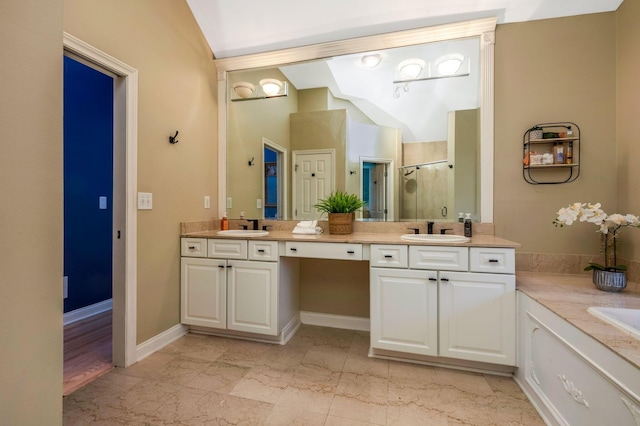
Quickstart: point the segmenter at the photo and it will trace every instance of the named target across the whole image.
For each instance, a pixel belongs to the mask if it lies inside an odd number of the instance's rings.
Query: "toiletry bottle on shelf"
[[[471,237],[472,235],[472,225],[471,214],[467,213],[465,218],[464,221],[464,236],[467,237]]]
[[[569,138],[573,137],[573,133],[572,128],[573,127],[569,126],[567,128],[566,136]]]
[[[573,144],[574,143],[570,142],[567,147],[566,152],[566,164],[572,164],[573,160]]]
[[[226,212],[221,220],[220,230],[228,230],[229,228],[229,222],[227,217],[227,213]]]

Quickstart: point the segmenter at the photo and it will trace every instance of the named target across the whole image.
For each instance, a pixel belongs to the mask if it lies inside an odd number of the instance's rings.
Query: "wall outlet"
[[[257,200],[256,198],[256,208],[260,209],[261,207],[262,209],[262,199],[258,198]]]
[[[68,276],[64,276],[63,279],[63,297],[64,299],[68,298]]]
[[[209,209],[211,206],[210,196],[206,195],[208,196],[204,196],[204,207],[205,209]]]
[[[152,208],[152,193],[150,193],[138,192],[138,210],[151,210]]]
[[[227,197],[226,203],[226,207],[228,208],[232,208],[232,197]]]

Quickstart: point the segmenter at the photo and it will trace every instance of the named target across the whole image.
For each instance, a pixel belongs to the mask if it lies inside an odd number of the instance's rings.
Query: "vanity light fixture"
[[[266,78],[268,79],[263,79],[259,81],[260,86],[261,86],[263,91],[267,97],[279,95],[284,85],[282,81],[276,79],[270,78]]]
[[[246,81],[241,82],[237,82],[232,85],[231,102],[256,100],[288,96],[288,83],[274,78],[266,78],[260,80],[257,85]]]
[[[378,66],[381,62],[382,60],[382,55],[378,54],[368,54],[361,57],[361,64],[366,68],[374,68]]]
[[[436,60],[435,65],[440,75],[450,76],[456,74],[459,70],[463,62],[464,58],[461,54],[454,53],[442,56]]]
[[[417,58],[413,58],[402,61],[398,64],[398,69],[403,78],[408,79],[416,79],[420,74],[425,66],[425,62],[422,60]]]
[[[251,83],[247,82],[237,82],[232,86],[235,93],[242,98],[248,98],[252,96],[255,90],[255,85]]]

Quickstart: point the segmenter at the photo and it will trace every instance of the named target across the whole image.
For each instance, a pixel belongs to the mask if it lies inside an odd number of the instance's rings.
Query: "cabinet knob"
[[[491,263],[499,263],[499,260],[497,259],[488,259],[488,262]]]
[[[348,250],[347,253],[349,254],[353,254],[356,253],[352,250]]]
[[[444,277],[440,279],[441,281],[448,282],[449,280],[450,279]]]
[[[218,267],[222,269],[225,268],[225,265],[218,265]]]
[[[263,249],[258,249],[257,251],[260,253],[264,253],[266,251]]]
[[[297,249],[293,247],[289,249],[292,251],[295,252],[297,251]]]
[[[385,258],[391,258],[394,256],[390,255],[386,254],[388,255],[384,255]]]
[[[188,249],[190,250],[194,250],[197,248],[194,246],[188,246]]]
[[[427,279],[430,281],[434,281],[434,282],[438,280],[435,278],[431,277]]]

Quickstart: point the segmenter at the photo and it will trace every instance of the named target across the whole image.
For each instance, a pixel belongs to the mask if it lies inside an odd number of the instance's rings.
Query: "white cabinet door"
[[[371,321],[371,345],[375,348],[425,355],[437,355],[438,349],[437,289],[436,272],[431,272],[384,268],[370,268]]]
[[[440,271],[439,275],[440,341],[440,356],[506,365],[515,365],[516,336],[515,297],[515,275],[449,272]]]
[[[276,336],[278,332],[277,328],[277,305],[278,301],[277,262],[243,261],[229,261],[228,276],[227,312],[228,316],[227,329]]]
[[[181,261],[181,322],[185,324],[225,329],[226,325],[226,260],[192,258],[184,257]]]

